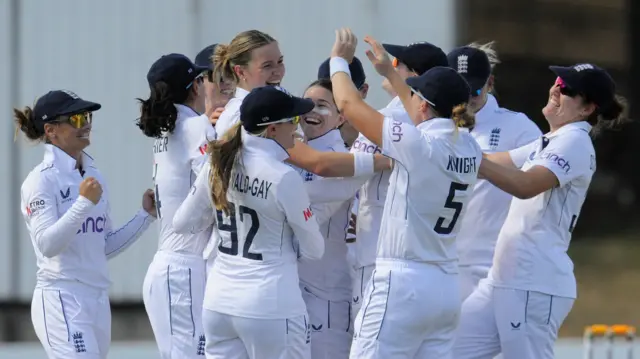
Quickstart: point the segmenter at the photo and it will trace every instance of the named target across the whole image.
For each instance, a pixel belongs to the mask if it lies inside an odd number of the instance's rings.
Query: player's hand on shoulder
[[[100,201],[103,191],[101,186],[99,182],[93,177],[86,177],[81,183],[79,187],[79,194],[84,197],[88,199],[95,204],[96,204]]]

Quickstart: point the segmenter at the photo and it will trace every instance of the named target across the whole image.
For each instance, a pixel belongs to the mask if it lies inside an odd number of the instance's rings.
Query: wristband
[[[370,153],[357,152],[353,154],[354,156],[354,177],[356,177],[374,174],[374,155]]]
[[[329,64],[330,66],[330,77],[332,77],[335,73],[339,72],[343,72],[350,76],[351,76],[348,63],[344,58],[338,57],[332,57]]]

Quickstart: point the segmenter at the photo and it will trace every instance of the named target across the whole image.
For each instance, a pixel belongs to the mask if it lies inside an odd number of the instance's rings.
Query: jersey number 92
[[[229,247],[224,247],[224,241],[218,246],[219,252],[234,256],[239,255],[239,243],[237,227],[237,218],[240,218],[240,224],[244,230],[250,221],[250,226],[247,230],[241,231],[246,233],[246,237],[242,239],[243,243],[242,248],[242,257],[252,260],[262,261],[263,257],[261,253],[253,253],[249,251],[260,226],[258,214],[255,210],[242,205],[237,206],[230,202],[230,212],[227,216],[221,210],[216,211],[218,230],[229,233],[231,242]]]

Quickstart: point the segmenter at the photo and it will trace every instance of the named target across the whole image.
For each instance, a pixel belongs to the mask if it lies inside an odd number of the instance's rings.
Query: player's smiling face
[[[583,97],[572,90],[565,85],[559,77],[551,88],[550,87],[548,102],[542,110],[543,114],[551,126],[556,128],[569,123],[582,120],[588,116],[595,108],[592,104],[585,104]]]
[[[274,41],[268,44],[252,50],[251,55],[251,60],[239,75],[240,79],[245,79],[247,90],[268,85],[277,85],[279,86],[285,74],[285,68],[282,54],[279,48],[278,43]]]
[[[321,86],[312,86],[304,93],[304,98],[312,100],[315,104],[314,109],[309,113],[301,117],[301,125],[307,139],[311,140],[321,136],[333,129],[337,128],[343,121],[342,116],[339,114],[333,98],[333,94],[328,90]]]

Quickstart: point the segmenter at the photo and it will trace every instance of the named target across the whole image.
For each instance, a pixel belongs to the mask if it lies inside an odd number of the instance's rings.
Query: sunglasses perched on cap
[[[205,81],[204,80],[205,73],[201,73],[195,77],[193,81],[186,86],[186,89],[188,89],[192,86],[194,82],[198,82],[196,83],[201,84]]]
[[[55,122],[62,123],[67,123],[76,129],[80,129],[92,123],[92,112],[86,112],[84,113],[76,114],[68,116],[59,116]]]
[[[560,89],[560,93],[564,95],[572,98],[582,94],[580,92],[572,88],[565,84],[563,80],[559,77],[558,76],[555,82],[555,83],[559,88]]]
[[[435,104],[429,100],[424,97],[421,93],[413,88],[410,88],[412,97],[414,94],[418,96],[418,97],[424,101],[425,101],[431,105],[431,106],[435,106]]]
[[[286,118],[276,121],[264,123],[257,124],[257,126],[267,126],[271,124],[285,123],[290,122],[294,124],[294,125],[298,125],[300,121],[300,116],[296,116],[291,118]]]

